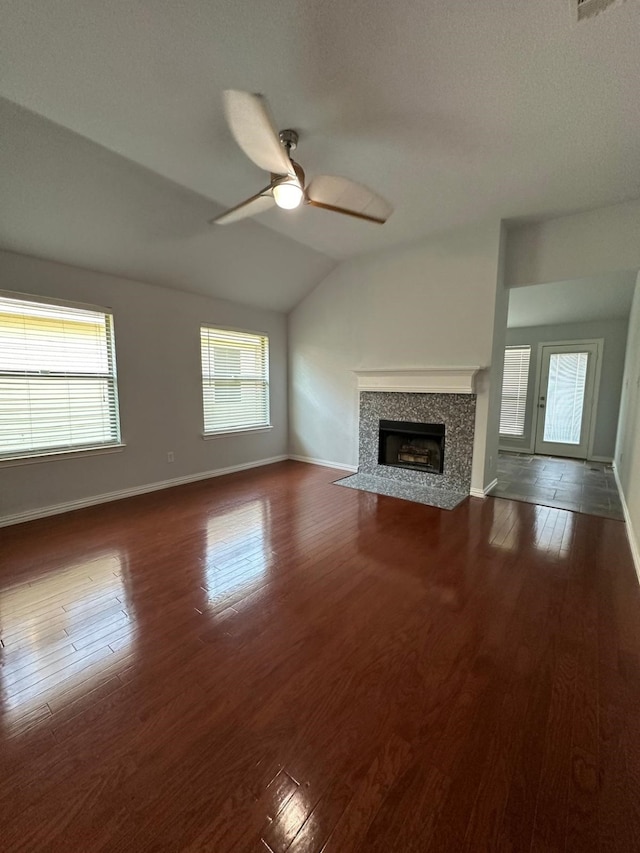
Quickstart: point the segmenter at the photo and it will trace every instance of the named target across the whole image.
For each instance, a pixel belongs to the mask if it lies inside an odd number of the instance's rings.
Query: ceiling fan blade
[[[224,95],[224,105],[226,117],[232,133],[238,145],[255,164],[265,170],[278,175],[295,174],[287,153],[280,142],[279,135],[272,120],[266,99],[262,95],[236,90],[225,90]]]
[[[382,197],[363,185],[342,177],[322,175],[312,179],[306,190],[307,202],[313,206],[378,223],[382,225],[393,211],[393,206]]]
[[[247,199],[213,219],[209,220],[209,224],[229,224],[240,220],[244,218],[253,216],[263,212],[271,207],[275,204],[270,185],[255,195]]]

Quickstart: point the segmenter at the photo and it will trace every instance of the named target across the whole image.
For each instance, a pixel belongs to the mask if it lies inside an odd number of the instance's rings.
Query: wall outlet
[[[173,451],[169,451],[167,454],[167,461],[168,463],[172,463],[175,461],[174,457],[174,453]]]

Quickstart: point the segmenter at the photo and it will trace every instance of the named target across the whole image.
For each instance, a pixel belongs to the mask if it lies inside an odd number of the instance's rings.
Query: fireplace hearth
[[[445,424],[399,421],[379,420],[378,464],[393,467],[426,472],[433,474],[442,474],[444,465]]]

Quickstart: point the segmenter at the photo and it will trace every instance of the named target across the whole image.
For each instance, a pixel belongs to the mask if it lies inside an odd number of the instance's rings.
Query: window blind
[[[112,315],[99,311],[0,296],[0,459],[37,455],[72,449],[99,447],[119,443],[120,437]]]
[[[528,381],[531,347],[527,346],[512,346],[505,349],[502,396],[499,431],[501,435],[523,436],[524,434]]]
[[[268,337],[260,335],[223,330],[201,326],[201,348],[204,424],[205,434],[269,426]]]
[[[589,352],[574,352],[550,354],[545,421],[543,441],[579,445],[581,440],[585,391]]]

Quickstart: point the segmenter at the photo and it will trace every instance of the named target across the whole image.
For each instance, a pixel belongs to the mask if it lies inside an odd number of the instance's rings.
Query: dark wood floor
[[[291,462],[1,530],[0,602],[2,671],[0,765],[1,851],[215,851],[348,853],[352,851],[640,851],[640,597],[622,522],[501,499],[469,500],[451,512],[330,485],[340,473]]]

